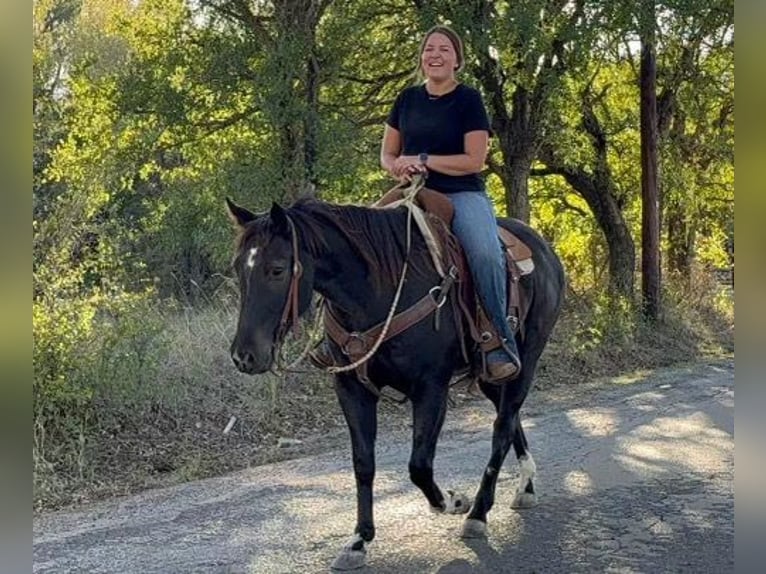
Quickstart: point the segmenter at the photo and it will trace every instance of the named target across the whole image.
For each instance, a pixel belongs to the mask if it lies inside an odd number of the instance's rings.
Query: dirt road
[[[734,455],[734,368],[733,361],[658,372],[644,376],[536,393],[525,410],[526,433],[538,468],[539,505],[521,512],[510,509],[518,468],[511,455],[501,476],[486,541],[468,541],[458,538],[462,517],[431,515],[422,496],[407,479],[408,446],[404,431],[382,433],[379,438],[375,504],[377,537],[368,555],[368,566],[356,572],[397,573],[672,572],[717,573],[733,571],[734,521],[733,475]],[[347,446],[334,451],[238,472],[227,476],[149,492],[72,511],[41,515],[34,521],[34,572],[142,573],[245,573],[272,574],[327,572],[330,563],[351,534],[355,517],[354,482]],[[441,486],[473,494],[488,458],[492,416],[488,402],[466,401],[449,413],[437,453],[435,472]]]

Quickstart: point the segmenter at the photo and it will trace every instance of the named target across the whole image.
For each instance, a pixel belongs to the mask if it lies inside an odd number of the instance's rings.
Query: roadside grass
[[[34,450],[34,509],[38,511],[80,504],[94,500],[212,476],[254,465],[286,459],[347,440],[344,423],[329,376],[307,366],[305,373],[277,377],[273,373],[253,378],[239,374],[231,364],[228,352],[236,321],[236,293],[231,285],[227,285],[198,306],[168,303],[141,310],[138,324],[153,327],[131,331],[131,340],[108,345],[94,341],[92,349],[83,349],[83,354],[109,353],[82,375],[92,377],[91,401],[77,412],[47,409],[47,417],[34,416],[36,443]],[[733,355],[733,292],[703,274],[694,281],[695,288],[665,289],[663,319],[656,325],[645,322],[633,308],[598,295],[569,293],[563,314],[539,364],[535,387],[539,390],[617,376],[623,373]],[[411,415],[408,407],[384,407],[385,415],[405,425]],[[295,357],[299,351],[296,342],[287,353]],[[134,352],[127,353],[124,346],[129,344]],[[137,360],[135,349],[145,354]]]

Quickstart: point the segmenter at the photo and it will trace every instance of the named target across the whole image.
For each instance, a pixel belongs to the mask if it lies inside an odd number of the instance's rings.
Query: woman
[[[505,259],[497,235],[495,213],[480,172],[485,165],[490,131],[489,121],[480,95],[477,90],[461,84],[456,78],[464,63],[462,41],[453,30],[445,26],[435,26],[426,33],[420,47],[419,72],[426,79],[425,83],[407,88],[399,94],[387,119],[381,149],[381,166],[397,179],[408,180],[416,173],[427,173],[427,187],[446,194],[454,206],[453,230],[463,246],[481,303],[505,343],[502,347],[490,353],[487,358],[489,380],[498,383],[517,375],[521,367],[515,339],[506,321],[507,300]]]

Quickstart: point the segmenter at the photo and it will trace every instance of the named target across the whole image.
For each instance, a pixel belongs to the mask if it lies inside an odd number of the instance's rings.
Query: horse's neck
[[[368,268],[347,242],[336,233],[333,242],[334,248],[316,261],[314,288],[332,305],[335,312],[346,328],[353,329],[363,329],[380,315],[385,315],[393,295],[388,296],[388,289],[377,290]]]

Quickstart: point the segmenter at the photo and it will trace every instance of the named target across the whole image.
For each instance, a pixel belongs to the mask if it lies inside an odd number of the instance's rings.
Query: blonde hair
[[[418,53],[417,76],[421,79],[423,74],[422,69],[422,63],[421,58],[427,42],[431,35],[438,33],[447,37],[452,45],[456,55],[456,61],[457,65],[455,72],[461,71],[464,66],[464,56],[463,43],[459,35],[451,28],[445,25],[435,25],[426,32],[421,41]]]

